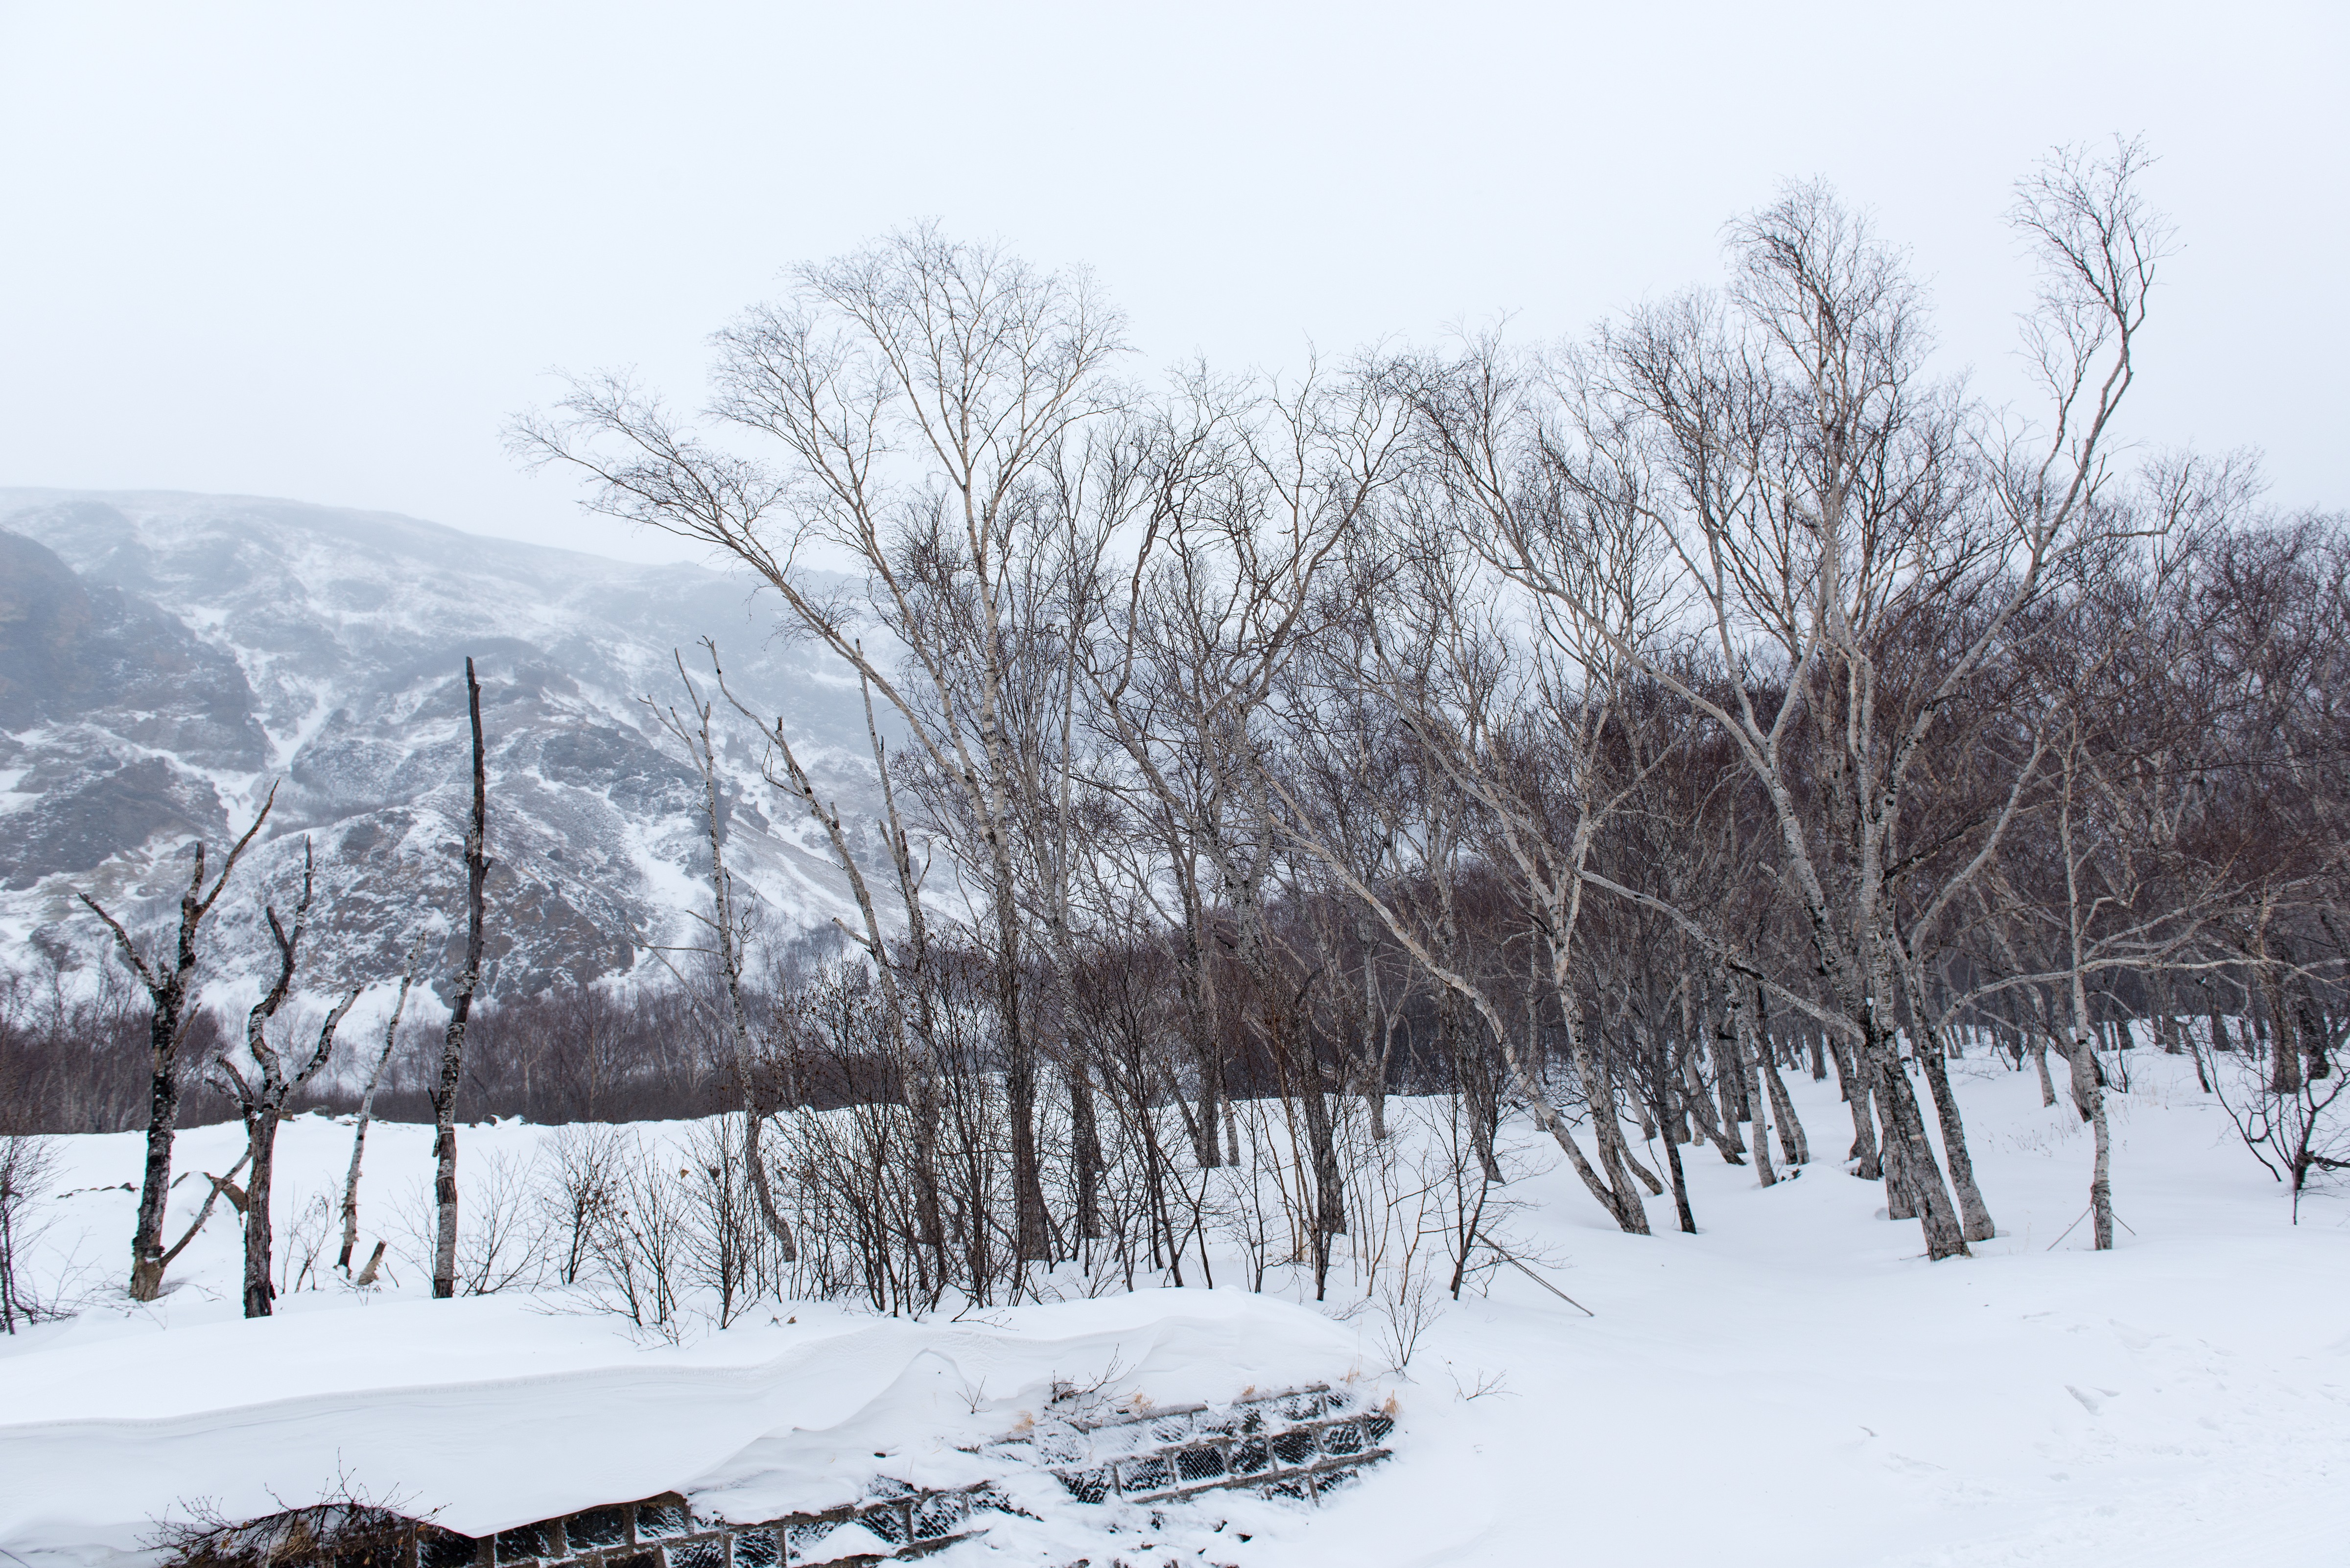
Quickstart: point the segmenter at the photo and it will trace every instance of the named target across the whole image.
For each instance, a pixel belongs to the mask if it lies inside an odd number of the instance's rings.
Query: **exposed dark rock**
[[[30,888],[46,875],[90,871],[125,846],[141,846],[161,835],[221,839],[226,815],[211,784],[179,772],[165,759],[151,756],[124,763],[103,753],[42,788],[31,806],[7,816],[0,839],[0,885],[15,890]]]
[[[178,619],[114,587],[88,586],[52,551],[21,534],[0,531],[0,727],[9,731],[102,721],[118,736],[203,767],[251,771],[265,764],[269,742],[254,717],[254,694],[234,656],[200,641]]]

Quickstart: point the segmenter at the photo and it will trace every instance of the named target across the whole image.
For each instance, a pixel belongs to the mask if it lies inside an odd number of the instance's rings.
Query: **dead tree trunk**
[[[472,741],[472,811],[463,847],[467,871],[467,930],[464,965],[455,980],[438,1081],[432,1098],[435,1113],[435,1194],[437,1215],[432,1287],[435,1299],[449,1299],[455,1294],[455,1256],[458,1221],[457,1149],[455,1114],[466,1033],[473,1001],[480,981],[484,943],[484,887],[491,862],[485,852],[486,791],[485,764],[479,688],[472,658],[467,658],[465,669]]]
[[[343,1231],[337,1267],[348,1278],[356,1244],[358,1222],[358,1193],[365,1139],[371,1118],[373,1102],[396,1043],[398,1031],[416,973],[421,965],[426,941],[425,932],[418,932],[404,966],[394,1007],[384,1029],[383,1044],[366,1085],[355,1119],[353,1148],[348,1170],[341,1209]]]
[[[221,895],[236,863],[267,818],[276,789],[274,784],[254,822],[231,850],[209,892],[204,892],[204,850],[201,840],[192,845],[193,871],[181,902],[175,961],[169,969],[142,956],[121,924],[85,892],[77,896],[109,929],[126,964],[148,992],[151,1004],[150,1036],[150,1111],[141,1191],[132,1242],[133,1262],[127,1292],[136,1301],[153,1301],[160,1293],[168,1260],[161,1238],[172,1181],[171,1166],[181,1088],[179,1053],[192,1016],[192,986],[198,961],[197,940],[201,925]]]

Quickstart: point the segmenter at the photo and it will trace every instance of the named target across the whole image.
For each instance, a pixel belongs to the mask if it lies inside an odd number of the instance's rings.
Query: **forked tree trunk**
[[[1950,1197],[1907,1075],[1889,1039],[1880,1036],[1876,1044],[1878,1050],[1887,1143],[1900,1143],[1904,1177],[1910,1184],[1930,1258],[1939,1259],[1967,1254],[1967,1246],[1957,1209]]]
[[[1880,1151],[1881,1179],[1886,1196],[1886,1211],[1890,1220],[1902,1220],[1919,1219],[1919,1209],[1908,1166],[1908,1152],[1903,1140],[1898,1137],[1887,1106],[1887,1096],[1881,1071],[1874,1076],[1867,1094],[1876,1111],[1877,1125],[1883,1131]]]
[[[80,901],[107,926],[123,960],[150,995],[150,1106],[140,1191],[132,1242],[133,1261],[127,1289],[132,1300],[155,1301],[170,1258],[162,1241],[171,1187],[172,1153],[181,1093],[180,1051],[192,1018],[192,987],[198,961],[197,941],[202,923],[222,894],[235,865],[269,815],[276,787],[274,783],[252,825],[231,849],[209,893],[204,890],[205,856],[201,840],[192,846],[192,871],[181,902],[175,957],[170,969],[143,958],[123,926],[86,893],[77,894]]]
[[[1738,1024],[1729,1010],[1725,1008],[1721,1028],[1716,1033],[1711,1054],[1715,1069],[1715,1088],[1719,1105],[1723,1149],[1726,1155],[1742,1155],[1747,1152],[1741,1128],[1741,1121],[1750,1119],[1741,1103],[1744,1069],[1736,1038]]]
[[[338,1024],[361,993],[356,985],[328,1012],[314,1052],[289,1073],[276,1047],[267,1039],[267,1028],[291,992],[313,896],[314,877],[310,842],[306,838],[301,889],[289,932],[272,908],[265,907],[265,922],[279,962],[274,981],[247,1014],[245,1046],[252,1076],[225,1055],[214,1064],[234,1096],[247,1135],[247,1155],[251,1167],[244,1205],[244,1232],[243,1303],[247,1319],[272,1315],[274,1300],[272,1192],[275,1137],[288,1097],[321,1069],[329,1059]]]
[[[1873,1073],[1885,1147],[1898,1153],[1900,1175],[1916,1207],[1930,1260],[1967,1255],[1967,1245],[1959,1214],[1926,1128],[1917,1097],[1908,1077],[1893,1010],[1897,1005],[1897,953],[1889,930],[1880,926],[1874,933],[1873,952],[1866,971],[1868,988],[1855,1009],[1862,1032],[1858,1046]]]
[[[1857,1162],[1854,1174],[1864,1180],[1880,1180],[1884,1173],[1872,1107],[1873,1097],[1859,1064],[1858,1048],[1835,1040],[1829,1044],[1836,1065],[1841,1092],[1850,1111],[1856,1134],[1847,1158]]]
[[[1935,1106],[1963,1238],[1968,1242],[1989,1241],[1996,1235],[1996,1228],[1976,1182],[1960,1108],[1949,1080],[1944,1043],[1939,1031],[1926,1019],[1918,973],[1904,959],[1901,992],[1908,1017],[1916,1055],[1922,1065]]]
[[[1960,1114],[1940,1051],[1930,1043],[1919,1054],[1936,1108],[1949,1164],[1949,1173],[1958,1207],[1962,1235],[1968,1242],[1989,1241],[1996,1235],[1996,1227],[1975,1179]]]
[[[1766,1064],[1763,1070],[1764,1086],[1775,1122],[1783,1162],[1793,1168],[1809,1164],[1807,1135],[1792,1103],[1792,1097],[1774,1066]]]
[[[1776,1123],[1784,1162],[1792,1168],[1808,1164],[1808,1140],[1799,1117],[1795,1113],[1771,1043],[1766,996],[1759,981],[1754,988],[1755,1018],[1762,1043],[1760,1070],[1770,1110]]]

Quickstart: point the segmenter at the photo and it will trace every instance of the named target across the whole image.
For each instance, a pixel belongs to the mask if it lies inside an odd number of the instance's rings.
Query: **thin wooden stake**
[[[1596,1314],[1537,1274],[1529,1267],[1491,1239],[1480,1233],[1472,1233],[1475,1240],[1482,1241],[1501,1257],[1542,1287],[1585,1313],[1586,1316],[1596,1317]]]

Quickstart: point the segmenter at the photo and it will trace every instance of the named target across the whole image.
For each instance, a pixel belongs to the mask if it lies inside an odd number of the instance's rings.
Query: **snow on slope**
[[[2284,1201],[2178,1061],[2134,1052],[2135,1089],[2115,1097],[2120,1248],[2099,1256],[2070,1225],[2086,1202],[2087,1137],[2068,1106],[2043,1109],[2033,1079],[1976,1060],[1956,1064],[1981,1177],[2003,1233],[1969,1260],[1925,1262],[1916,1226],[1878,1218],[1881,1190],[1824,1161],[1769,1190],[1703,1150],[1689,1160],[1700,1236],[1624,1237],[1519,1127],[1518,1250],[1597,1315],[1587,1318],[1509,1269],[1439,1319],[1399,1377],[1398,1459],[1315,1511],[1237,1500],[1252,1540],[1218,1534],[1213,1558],[1255,1568],[1511,1563],[1849,1565],[2337,1563],[2344,1559],[2350,1403],[2350,1205],[2323,1198],[2292,1227]],[[235,1322],[235,1237],[218,1220],[175,1270],[182,1286],[155,1309],[99,1308],[0,1348],[0,1549],[65,1540],[65,1499],[117,1543],[161,1501],[275,1482],[284,1493],[400,1423],[463,1406],[560,1437],[615,1494],[723,1472],[720,1451],[768,1421],[783,1480],[814,1453],[930,1452],[984,1418],[1010,1421],[1039,1379],[1076,1374],[1114,1340],[1154,1397],[1384,1366],[1379,1305],[1333,1300],[1328,1329],[1225,1288],[1021,1309],[988,1327],[879,1324],[836,1307],[799,1305],[679,1348],[639,1349],[599,1320],[542,1314],[509,1300],[421,1303],[411,1268],[381,1297],[298,1292],[274,1322]],[[450,1491],[509,1521],[533,1511],[490,1501],[536,1482],[529,1454],[472,1418],[440,1425]],[[133,1198],[112,1189],[64,1199],[54,1240],[113,1277]],[[429,1129],[397,1127],[369,1137],[369,1231],[426,1172]],[[333,1185],[348,1134],[306,1117],[282,1141],[287,1203]],[[73,1188],[131,1179],[138,1144],[122,1136],[67,1139]],[[1792,1083],[1815,1149],[1833,1156],[1850,1135],[1831,1085]],[[568,1433],[584,1391],[619,1383],[639,1401],[627,1419]],[[542,1132],[511,1124],[469,1133],[468,1169],[528,1148]],[[182,1167],[224,1168],[236,1134],[224,1127],[189,1135]],[[76,1447],[47,1422],[119,1421],[126,1448]],[[279,1448],[278,1420],[316,1422],[311,1447]],[[1268,1283],[1295,1300],[1309,1293],[1292,1271]],[[990,1397],[972,1412],[959,1379]]]
[[[467,655],[481,662],[492,789],[491,989],[529,992],[625,972],[680,924],[677,884],[696,875],[700,785],[639,700],[678,701],[677,651],[714,637],[735,690],[758,712],[782,719],[822,786],[857,820],[872,793],[862,704],[843,670],[775,634],[775,605],[744,578],[695,566],[643,566],[463,534],[411,519],[245,497],[0,491],[0,936],[71,952],[103,936],[71,897],[78,889],[155,919],[169,913],[192,836],[220,847],[279,784],[267,836],[222,911],[218,971],[234,977],[260,946],[259,888],[291,879],[304,836],[315,841],[326,878],[325,949],[358,980],[392,973],[420,916],[445,924],[462,901],[455,846],[467,804],[469,743],[461,673]],[[748,725],[720,713],[737,871],[784,931],[850,910],[845,881],[759,780]]]

